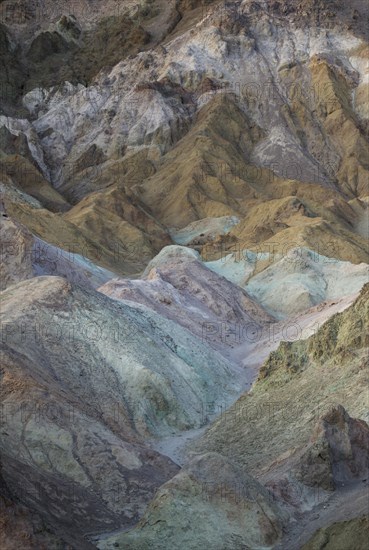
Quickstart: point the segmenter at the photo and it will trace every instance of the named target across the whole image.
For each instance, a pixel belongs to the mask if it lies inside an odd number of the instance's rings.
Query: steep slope
[[[55,535],[41,517],[13,499],[3,479],[0,477],[0,546],[9,550],[15,550],[21,547],[33,550],[51,548],[58,550],[67,550],[68,544],[62,536]]]
[[[205,264],[216,273],[222,275],[243,288],[272,315],[278,319],[283,319],[299,313],[325,301],[338,299],[345,295],[356,294],[369,280],[368,264],[361,264],[357,265],[324,256],[305,248],[287,248],[284,255],[275,250],[270,253],[256,253],[246,250],[235,252],[215,261],[209,262]]]
[[[2,356],[1,389],[3,410],[0,447],[3,477],[15,498],[38,513],[50,524],[78,542],[87,533],[109,530],[134,523],[157,488],[176,473],[178,467],[145,444],[142,436],[154,435],[158,437],[203,425],[206,421],[202,404],[212,399],[231,401],[240,388],[232,379],[231,364],[185,330],[141,306],[121,305],[97,293],[72,286],[64,279],[56,277],[38,277],[9,286],[2,294]]]
[[[219,339],[221,325],[226,324],[245,327],[250,333],[270,324],[273,320],[263,309],[250,299],[246,292],[206,268],[195,251],[188,248],[177,246],[165,247],[148,265],[140,280],[115,279],[100,287],[99,291],[115,299],[144,304],[160,314],[178,323],[209,344],[227,354],[227,342]]]
[[[66,280],[58,277],[39,277],[10,286],[4,293],[2,307],[4,343],[13,350],[17,346],[17,353],[21,352],[40,367],[58,370],[60,361],[64,365],[63,372],[69,384],[74,384],[69,388],[76,400],[99,386],[99,380],[92,375],[98,365],[111,372],[110,376],[117,377],[122,387],[105,396],[109,401],[120,392],[130,410],[131,420],[135,429],[143,434],[160,434],[201,425],[203,421],[201,407],[203,401],[209,397],[231,397],[238,384],[231,380],[230,364],[205,344],[171,321],[162,318],[143,306],[116,302],[98,293],[71,286]],[[80,343],[68,348],[72,357],[58,356],[57,349],[62,350],[69,339]],[[75,368],[83,370],[86,379],[80,379],[73,374]],[[99,389],[98,400],[104,400],[104,389]],[[28,323],[29,330],[22,337],[22,327]],[[147,342],[146,349],[142,349],[141,340]],[[88,362],[83,354],[91,356]],[[33,307],[33,302],[38,305],[37,311]],[[50,331],[50,338],[44,338]]]
[[[187,447],[188,461],[202,457],[204,453],[220,453],[253,475],[271,491],[270,499],[289,515],[282,539],[272,546],[279,550],[285,548],[298,549],[320,528],[324,529],[314,540],[314,544],[328,542],[329,527],[325,536],[325,529],[335,518],[354,518],[367,512],[367,473],[369,465],[369,432],[367,410],[367,392],[366,375],[368,364],[368,344],[367,334],[369,285],[366,285],[355,303],[342,313],[336,314],[321,327],[315,335],[304,341],[282,343],[276,352],[271,353],[260,372],[259,378],[250,391],[227,410],[223,411],[203,436]],[[146,526],[141,525],[131,533],[136,537],[146,537],[153,533],[150,519],[156,512],[149,508]],[[346,540],[343,528],[338,528],[336,543]],[[353,420],[340,404],[358,418]]]
[[[197,455],[191,458],[178,474],[161,488],[148,508],[143,519],[130,531],[98,539],[98,548],[128,547],[133,548],[197,548],[200,541],[204,544],[210,541],[213,548],[235,550],[245,546],[253,548],[298,549],[318,525],[327,524],[335,513],[340,516],[344,507],[351,516],[356,512],[360,517],[366,508],[364,483],[369,464],[369,426],[363,421],[351,419],[341,406],[331,410],[320,419],[311,442],[302,449],[292,450],[259,476],[267,487],[249,476],[235,458],[227,458],[214,452]],[[336,541],[345,540],[345,534],[341,526],[336,537],[334,528],[327,528],[327,535],[331,532]],[[319,531],[313,543],[321,541],[322,545],[329,540],[327,536],[321,539]],[[334,499],[328,492],[335,488],[334,482],[338,484]],[[349,491],[340,488],[349,484]]]
[[[254,164],[250,155],[261,132],[249,121],[232,95],[220,95],[213,98],[199,114],[194,126],[172,151],[165,156],[156,173],[137,189],[142,200],[149,204],[155,216],[167,225],[182,228],[197,219],[234,215],[241,220],[229,233],[233,240],[211,243],[202,251],[207,258],[234,248],[255,248],[267,251],[272,247],[282,253],[287,246],[306,246],[325,254],[356,262],[360,259],[367,260],[367,240],[356,232],[354,225],[357,215],[337,190],[324,188],[313,181],[305,184],[294,180],[287,181],[277,176],[269,169],[263,169]],[[362,214],[367,215],[365,202]],[[161,194],[156,193],[160,183]]]
[[[4,212],[1,212],[0,227],[1,246],[0,263],[0,290],[4,290],[8,286],[12,284],[33,277],[33,271],[31,254],[32,246],[32,236],[24,227],[8,218]]]
[[[118,274],[135,274],[143,270],[149,260],[160,250],[161,246],[170,243],[169,234],[157,224],[140,209],[135,207],[130,201],[125,201],[126,210],[122,212],[122,206],[110,199],[115,214],[105,207],[108,196],[100,206],[98,197],[95,204],[90,205],[89,199],[64,215],[60,215],[43,207],[41,203],[32,196],[24,192],[13,180],[8,177],[0,179],[0,196],[6,211],[9,216],[23,225],[34,235],[69,254],[78,254],[94,263]]]
[[[368,420],[366,406],[366,374],[368,354],[367,330],[369,285],[367,284],[353,305],[341,313],[336,314],[319,329],[316,334],[305,340],[297,342],[282,342],[277,351],[273,352],[261,368],[258,381],[254,385],[251,391],[240,398],[224,417],[215,422],[199,444],[199,449],[219,452],[237,459],[248,467],[250,473],[258,472],[291,448],[304,443],[312,429],[311,424],[329,407],[336,404],[342,404],[352,416]]]
[[[0,167],[2,178],[2,183],[6,185],[9,181],[16,185],[18,189],[37,200],[46,209],[52,212],[62,212],[66,211],[71,207],[68,203],[50,184],[45,178],[40,171],[40,167],[35,165],[34,159],[27,159],[26,153],[18,146],[7,148],[12,154],[1,155]],[[13,144],[20,135],[10,133],[5,124],[0,130],[7,133],[7,140]],[[6,149],[6,144],[3,144],[0,149]],[[25,144],[29,149],[29,145],[26,140]],[[20,134],[22,142],[24,134]],[[14,128],[13,132],[18,132]]]
[[[311,540],[302,547],[302,550],[319,550],[323,549],[330,550],[354,550],[358,548],[365,548],[369,534],[369,521],[367,517],[363,516],[363,517],[342,522],[336,522],[325,528],[321,528],[314,536]]]
[[[218,245],[228,248],[236,242],[243,248],[278,246],[282,250],[289,242],[355,263],[368,260],[367,231],[361,222],[367,215],[368,150],[366,80],[367,38],[363,32],[363,23],[369,16],[364,2],[356,2],[351,11],[338,2],[325,9],[318,1],[297,6],[291,2],[273,3],[244,1],[225,4],[207,2],[196,9],[194,3],[180,3],[165,10],[161,3],[155,16],[151,6],[130,2],[122,7],[124,14],[145,25],[172,20],[176,30],[159,46],[126,58],[124,45],[117,47],[120,63],[101,72],[87,88],[80,80],[49,89],[39,87],[26,94],[23,101],[33,119],[31,125],[38,137],[52,185],[70,202],[77,203],[89,193],[95,193],[84,204],[68,213],[67,218],[83,230],[90,226],[96,229],[96,218],[112,217],[111,224],[98,235],[103,242],[112,231],[143,251],[144,262],[168,242],[164,229],[182,229],[190,223],[209,217],[237,216],[241,222],[231,230],[229,238],[206,250],[207,257],[219,255]],[[92,32],[111,8],[110,4],[91,13],[79,24]],[[123,220],[141,232],[114,218],[119,207]],[[87,64],[76,54],[72,54],[83,68]],[[48,23],[47,9],[41,25]],[[108,43],[106,57],[112,57]],[[92,61],[97,71],[100,63]]]
[[[38,138],[27,120],[13,121],[6,117],[0,117],[0,131],[3,138],[0,142],[1,195],[6,211],[13,217],[29,228],[32,233],[60,248],[85,256],[91,260],[113,269],[120,273],[135,273],[143,269],[149,260],[165,245],[171,242],[168,232],[156,222],[137,200],[130,198],[119,183],[115,188],[104,194],[96,193],[88,197],[73,208],[45,178],[49,177]],[[93,167],[96,157],[95,151],[91,151],[90,158],[81,159],[80,168],[86,178],[95,179],[101,176]],[[116,166],[115,179],[119,182],[119,171]]]
[[[281,534],[283,522],[283,516],[276,504],[271,501],[269,493],[255,480],[231,461],[215,453],[209,453],[197,457],[191,461],[172,479],[162,487],[149,507],[145,516],[135,529],[125,534],[120,534],[98,542],[98,548],[104,549],[111,548],[152,549],[172,548],[176,550],[183,548],[194,550],[201,546],[209,545],[216,550],[234,550],[245,547],[272,547]]]
[[[24,92],[39,86],[48,87],[61,84],[65,81],[89,84],[101,69],[114,65],[127,56],[134,55],[144,47],[150,47],[165,34],[179,16],[174,9],[174,1],[170,10],[163,9],[163,5],[156,7],[151,0],[128,1],[118,3],[114,0],[110,0],[103,5],[97,1],[89,2],[82,0],[81,2],[67,1],[60,4],[52,2],[22,1],[15,3],[9,0],[3,0],[0,7],[2,41],[5,57],[6,69],[11,68],[5,72],[2,82],[5,86],[4,100],[1,107],[8,113],[20,108],[20,99]]]
[[[57,275],[65,277],[69,282],[81,285],[85,288],[97,288],[107,281],[113,278],[115,274],[100,267],[83,257],[68,251],[52,246],[29,233],[26,227],[14,221],[3,212],[0,221],[1,250],[0,259],[0,285],[2,290],[14,283],[29,279],[37,275]]]
[[[9,548],[196,548],[208,545],[216,549],[262,548],[285,549],[365,547],[369,454],[369,429],[367,423],[368,315],[369,211],[369,97],[368,93],[369,3],[363,0],[233,0],[64,0],[1,0],[0,5],[0,288],[1,292],[0,545]]]

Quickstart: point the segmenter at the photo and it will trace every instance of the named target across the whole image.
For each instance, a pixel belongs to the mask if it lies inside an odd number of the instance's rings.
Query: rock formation
[[[0,288],[1,292],[0,441],[0,546],[6,548],[167,548],[272,549],[329,548],[364,548],[366,537],[352,533],[366,527],[368,448],[367,374],[368,361],[369,115],[368,103],[369,4],[361,0],[273,0],[76,0],[4,0],[0,2]]]

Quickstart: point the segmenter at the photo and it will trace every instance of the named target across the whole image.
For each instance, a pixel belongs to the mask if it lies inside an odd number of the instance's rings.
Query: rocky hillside
[[[1,0],[0,5],[0,224],[1,357],[0,374],[0,546],[5,549],[52,548],[63,550],[108,548],[180,550],[208,546],[218,550],[327,548],[364,549],[366,523],[369,457],[367,394],[368,349],[369,177],[369,3],[364,0],[230,0],[64,0]]]
[[[215,422],[199,444],[202,448],[223,453],[228,456],[236,457],[248,467],[251,473],[258,471],[275,460],[289,449],[303,443],[310,435],[312,427],[322,413],[337,404],[343,403],[351,415],[368,420],[366,402],[366,382],[368,363],[367,351],[369,345],[367,331],[369,316],[369,285],[367,284],[353,305],[344,311],[333,316],[309,339],[293,342],[282,342],[276,351],[272,352],[260,369],[259,377],[251,391],[242,396],[225,415]]]
[[[326,524],[332,515],[325,520],[323,502],[332,500],[326,492],[338,491],[330,505],[345,518],[349,508],[353,513],[352,499],[357,499],[358,510],[366,511],[367,475],[369,464],[369,438],[367,401],[368,341],[367,330],[369,315],[369,285],[367,284],[354,304],[344,312],[336,314],[319,329],[317,333],[306,340],[292,343],[282,342],[276,352],[272,352],[260,370],[259,378],[250,391],[243,396],[228,410],[223,413],[194,447],[195,452],[218,452],[238,462],[267,486],[279,501],[284,501],[287,507],[300,511],[319,508],[319,514],[305,514],[306,521],[317,520],[313,525]],[[288,541],[291,546],[304,539],[302,531],[303,524],[293,529],[293,538]],[[361,419],[353,421],[342,407],[343,402],[351,415]],[[346,509],[341,502],[342,498],[346,500]],[[341,538],[347,536],[341,532]]]
[[[23,87],[22,107],[1,120],[3,131],[2,157],[6,208],[40,237],[64,249],[73,241],[76,252],[118,272],[138,272],[165,244],[171,243],[169,233],[200,219],[232,215],[241,220],[229,233],[229,241],[210,240],[207,257],[234,246],[263,249],[305,246],[323,255],[357,263],[367,260],[367,123],[366,64],[368,49],[362,24],[369,19],[365,2],[356,2],[351,10],[334,1],[330,8],[318,2],[307,2],[304,7],[285,2],[209,2],[194,10],[192,2],[172,2],[165,10],[161,3],[124,2],[118,15],[109,4],[93,6],[87,18],[85,3],[73,3],[75,13],[60,18],[49,9],[22,17],[12,14],[8,1],[1,4],[10,26],[3,28],[3,47],[14,56],[17,51],[32,75],[32,82]],[[39,200],[46,209],[35,213],[36,204],[22,196],[15,200],[12,185]],[[143,50],[126,50],[125,42],[134,48],[134,41],[120,19],[131,18],[134,23],[127,23]],[[66,61],[70,56],[79,68],[74,75],[64,74],[74,68]],[[78,70],[89,72],[88,62],[95,73],[93,79],[79,75]],[[33,64],[38,64],[46,82],[40,82]],[[46,62],[53,71],[51,81],[47,75]],[[104,38],[103,27],[115,30]],[[15,72],[18,64],[7,62]],[[44,52],[38,62],[37,51]]]

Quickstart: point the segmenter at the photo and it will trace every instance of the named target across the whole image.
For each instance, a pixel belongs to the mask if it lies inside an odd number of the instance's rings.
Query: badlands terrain
[[[128,550],[363,550],[369,539],[369,270],[369,2],[362,0],[2,0],[0,4],[0,269],[1,313],[0,415],[0,548],[6,550],[78,550],[122,548]]]

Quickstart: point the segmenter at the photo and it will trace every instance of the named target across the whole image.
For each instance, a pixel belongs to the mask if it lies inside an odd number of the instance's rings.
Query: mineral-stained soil
[[[300,548],[365,549],[368,477],[367,374],[368,370],[369,106],[368,81],[369,39],[369,5],[367,1],[277,0],[110,0],[48,1],[3,0],[0,4],[0,274],[1,305],[0,428],[0,546],[5,549],[185,548],[301,550]]]

